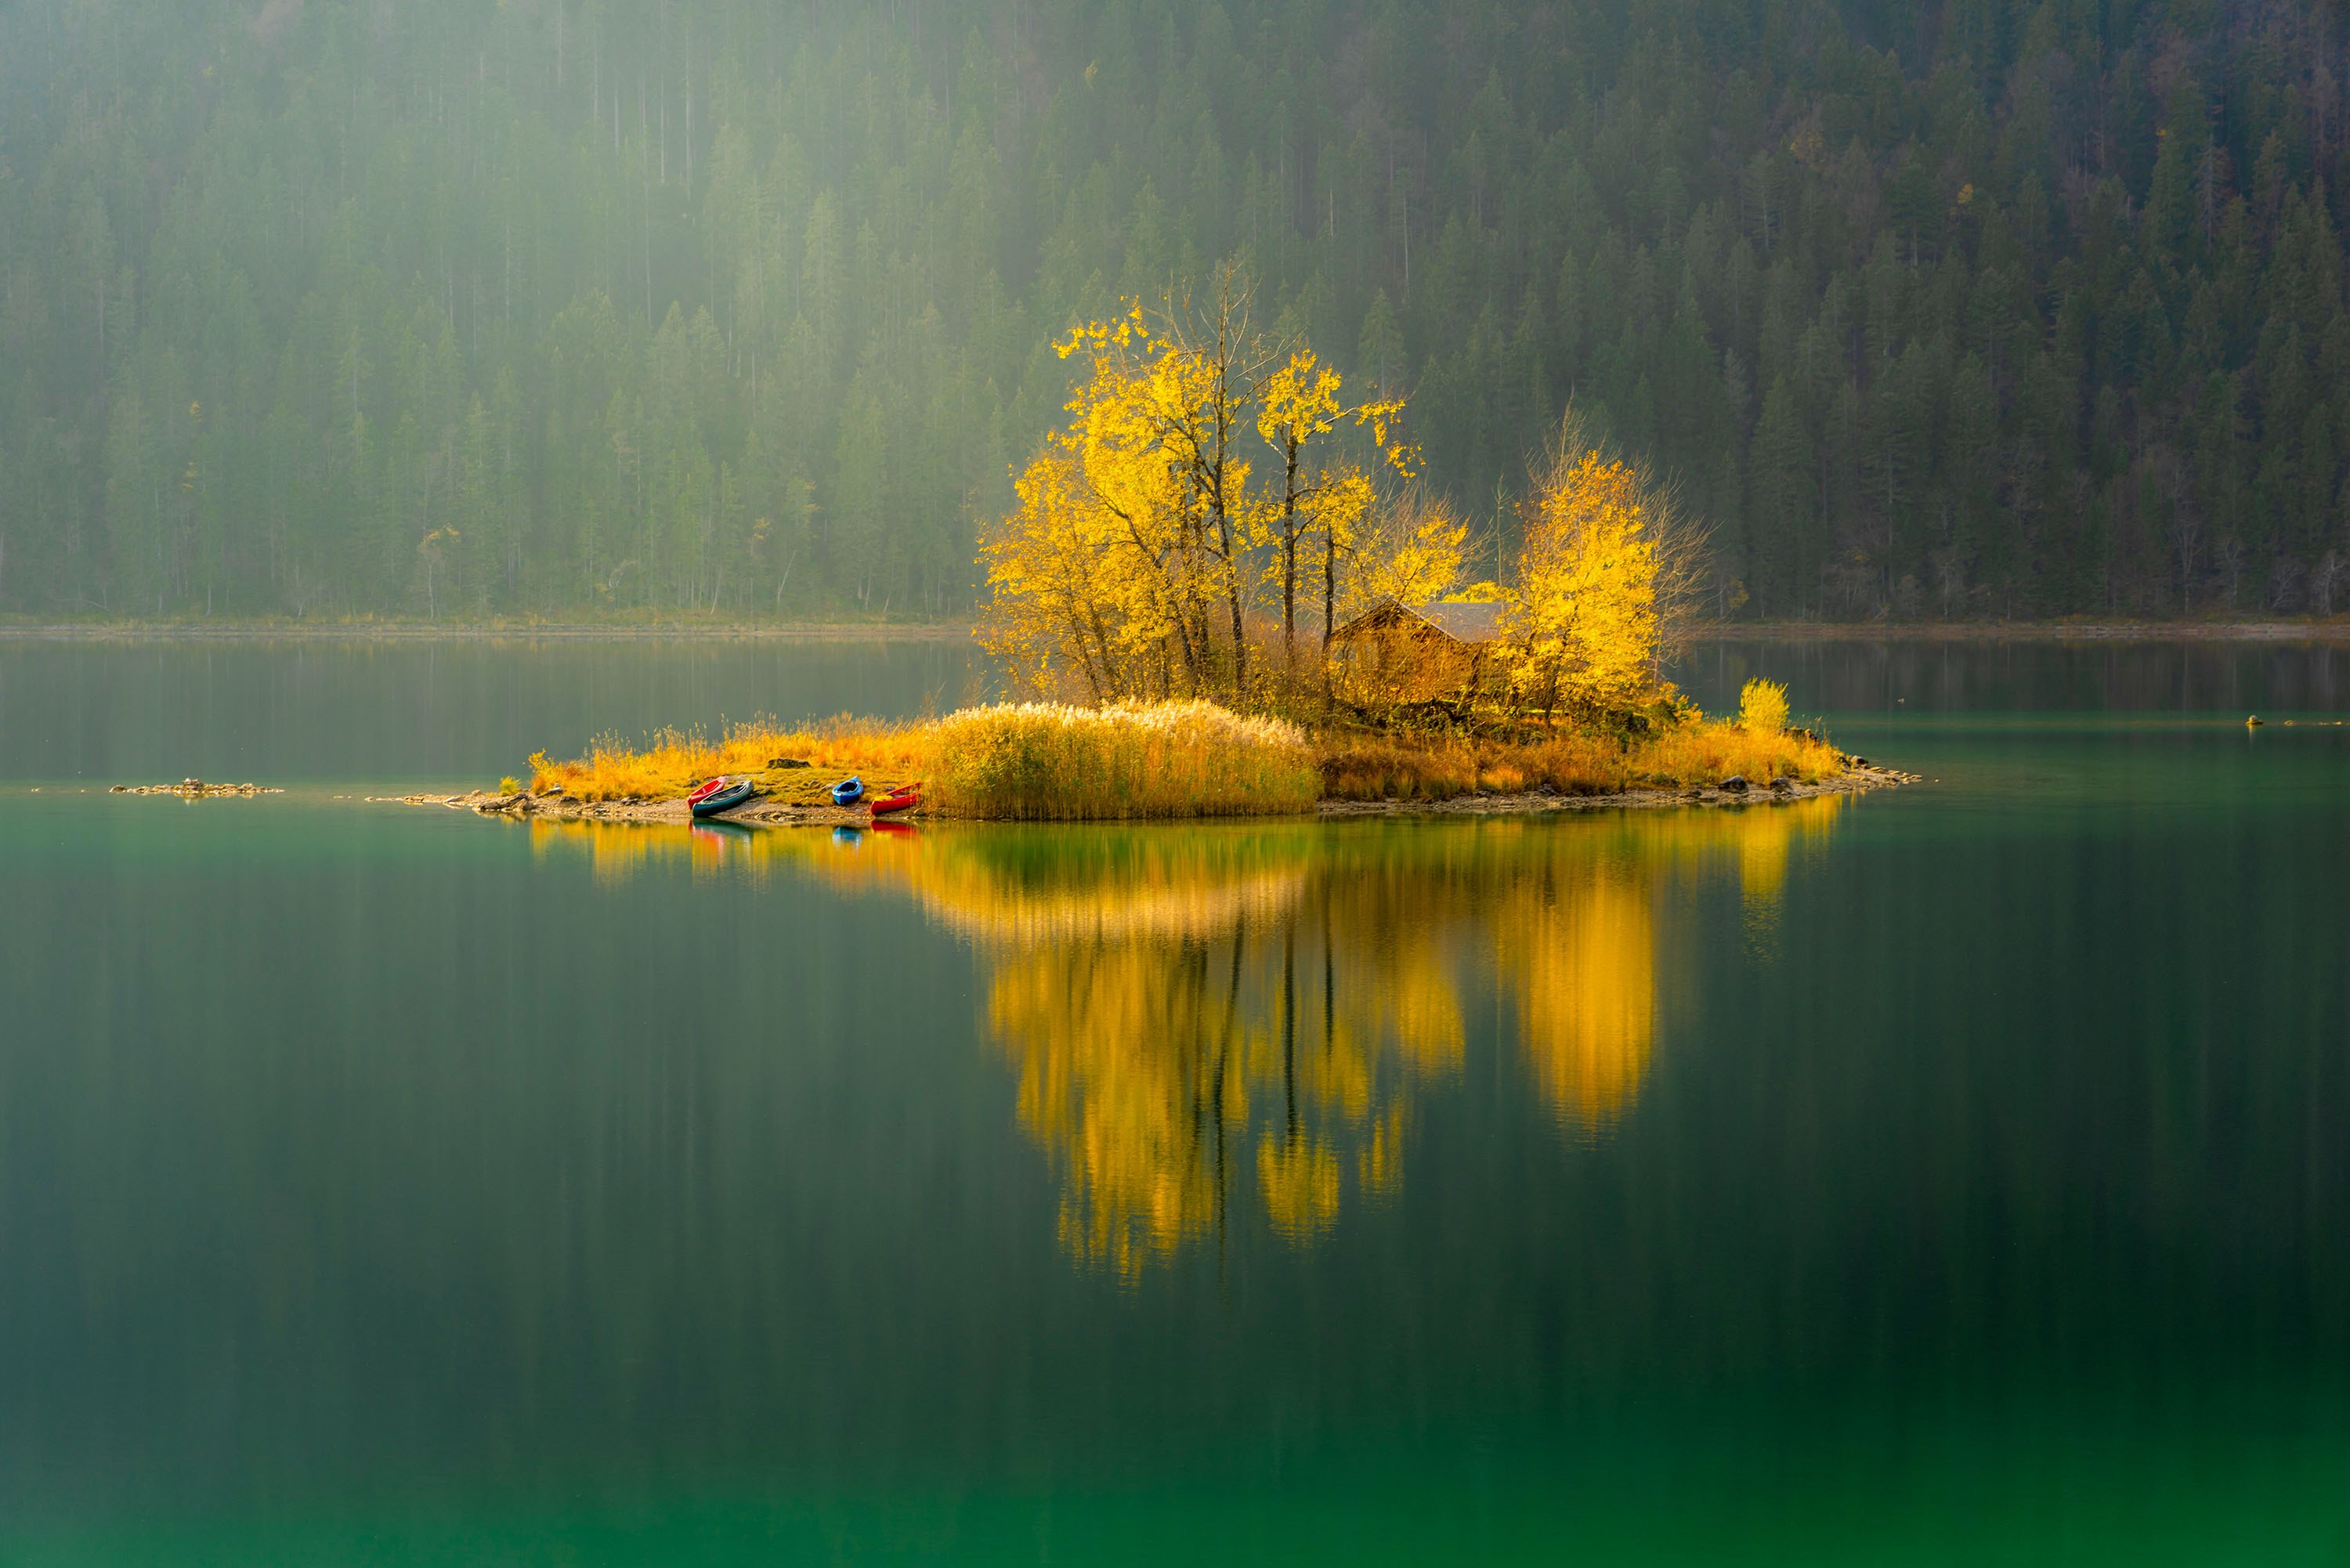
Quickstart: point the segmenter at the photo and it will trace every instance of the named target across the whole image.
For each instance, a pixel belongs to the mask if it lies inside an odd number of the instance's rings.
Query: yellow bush
[[[1750,732],[1760,735],[1774,735],[1786,728],[1789,711],[1785,684],[1754,678],[1745,683],[1741,692],[1740,726]]]

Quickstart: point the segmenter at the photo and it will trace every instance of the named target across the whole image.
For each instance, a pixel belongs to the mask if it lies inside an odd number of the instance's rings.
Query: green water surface
[[[0,646],[0,1561],[12,1564],[1059,1563],[2350,1563],[2350,655],[2326,649],[1864,644],[1702,648],[1678,672],[1709,708],[1773,674],[1844,742],[1935,781],[1855,801],[1547,820],[774,832],[547,829],[359,798],[486,778],[608,728],[952,706],[983,673],[957,646]],[[189,774],[286,784],[285,795],[190,804],[103,790]]]

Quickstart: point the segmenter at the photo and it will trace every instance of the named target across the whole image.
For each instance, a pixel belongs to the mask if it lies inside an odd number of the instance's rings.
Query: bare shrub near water
[[[931,732],[931,803],[947,815],[1011,820],[1093,820],[1247,815],[1311,811],[1322,790],[1314,755],[1304,732],[1281,719],[1243,717],[1209,701],[1119,703],[1097,709],[1058,703],[1003,703],[960,711],[939,722]]]

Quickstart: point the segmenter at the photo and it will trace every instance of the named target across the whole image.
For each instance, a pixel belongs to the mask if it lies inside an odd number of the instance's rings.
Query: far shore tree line
[[[983,7],[613,0],[82,0],[0,5],[0,616],[966,618],[978,601],[975,540],[1087,361],[1050,352],[1073,328],[1242,257],[1361,404],[1408,397],[1415,472],[1430,497],[1519,526],[1527,467],[1570,402],[1620,449],[1676,475],[1713,531],[1707,597],[1715,614],[1831,619],[2336,614],[2350,601],[2350,29],[2325,0],[2101,0],[1482,5],[1466,0],[1035,0]]]
[[[1709,556],[1705,527],[1650,471],[1607,452],[1570,406],[1524,479],[1514,518],[1476,528],[1419,480],[1417,452],[1400,439],[1401,397],[1356,399],[1291,324],[1259,325],[1248,278],[1226,266],[1207,296],[1176,296],[1076,329],[1057,348],[1083,367],[1066,414],[1015,482],[1016,506],[982,534],[989,595],[978,631],[1015,685],[1037,694],[1099,704],[1192,697],[1391,724],[1409,700],[1448,724],[1622,722],[1674,700],[1659,666],[1703,602]],[[1490,603],[1495,633],[1435,656],[1407,636],[1340,639],[1375,607]]]

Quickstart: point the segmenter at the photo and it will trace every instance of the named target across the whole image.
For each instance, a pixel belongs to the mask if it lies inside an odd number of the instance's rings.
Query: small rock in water
[[[1750,787],[1749,782],[1742,775],[1732,775],[1721,782],[1720,786],[1722,790],[1736,793],[1745,793]]]

